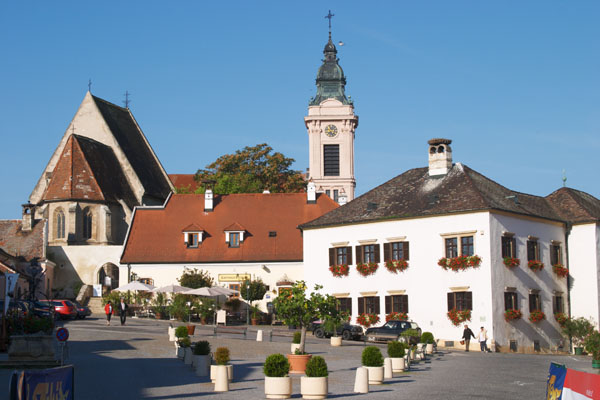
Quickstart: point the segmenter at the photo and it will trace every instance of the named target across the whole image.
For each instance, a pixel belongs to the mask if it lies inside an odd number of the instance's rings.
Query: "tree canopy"
[[[216,161],[197,171],[195,178],[197,182],[210,181],[215,181],[214,192],[219,194],[242,193],[260,193],[268,189],[271,193],[293,192],[300,192],[304,191],[306,184],[304,177],[299,171],[290,169],[294,159],[286,157],[281,152],[274,152],[268,144],[264,143],[252,147],[247,146],[233,154],[227,154],[219,157]],[[190,191],[185,188],[178,188],[177,193],[189,193]],[[204,192],[204,188],[199,188],[198,193]]]
[[[194,269],[184,268],[184,272],[178,280],[181,286],[190,288],[195,289],[203,287],[209,287],[213,286],[214,280],[207,271],[199,270],[195,268]]]

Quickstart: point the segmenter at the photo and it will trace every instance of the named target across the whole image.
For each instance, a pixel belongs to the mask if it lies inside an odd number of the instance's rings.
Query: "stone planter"
[[[196,375],[199,376],[209,376],[209,369],[211,362],[211,355],[193,355],[193,363]]]
[[[384,377],[384,368],[383,366],[379,367],[367,367],[365,366],[368,372],[368,377],[369,385],[379,385],[383,383]]]
[[[210,365],[210,378],[212,383],[216,383],[217,368],[221,366],[218,365]],[[233,377],[233,365],[227,364],[228,365],[224,365],[224,367],[227,367],[227,373],[228,381],[232,383]]]
[[[301,379],[301,394],[304,399],[312,399],[316,400],[321,399],[326,399],[328,392],[328,377],[310,377],[303,376]]]
[[[305,373],[306,366],[312,355],[308,354],[301,355],[289,354],[287,356],[290,367],[290,373]]]
[[[168,329],[169,341],[173,341],[172,342],[176,341],[175,330],[175,328],[173,327],[169,327]]]
[[[292,382],[290,377],[265,377],[265,392],[266,398],[271,399],[286,399],[291,397],[292,389]]]
[[[23,335],[15,335],[10,337],[10,344],[8,348],[8,358],[12,361],[52,361],[56,360],[54,346],[54,335],[49,335],[41,333],[35,333],[37,334]]]
[[[296,349],[299,349],[300,348],[300,344],[292,343],[291,346],[291,354],[295,354]]]
[[[433,354],[433,345],[432,343],[428,343],[426,346],[426,353],[429,354]]]
[[[191,348],[189,347],[185,347],[184,350],[184,357],[183,357],[185,366],[186,365],[191,365],[192,363],[192,359],[193,353]]]
[[[176,343],[176,354],[177,358],[182,359],[184,358],[185,354],[185,348],[182,347],[177,344],[177,341]]]
[[[405,364],[405,359],[402,357],[393,357],[395,358],[391,358],[392,362],[392,372],[398,373],[404,371],[406,367]]]
[[[342,337],[336,337],[332,336],[330,339],[330,343],[332,347],[338,347],[342,345]]]
[[[582,355],[583,353],[583,347],[574,347],[574,354],[577,355]]]

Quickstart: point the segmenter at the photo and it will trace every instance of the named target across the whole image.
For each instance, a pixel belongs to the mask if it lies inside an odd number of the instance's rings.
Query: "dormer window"
[[[188,248],[194,248],[198,247],[200,233],[194,232],[186,234],[188,237],[186,241],[186,244]]]
[[[187,248],[198,248],[202,241],[204,232],[203,229],[193,224],[188,226],[182,230],[184,237],[184,242]]]
[[[229,247],[239,247],[240,243],[240,232],[230,232],[229,235]]]
[[[225,235],[225,240],[228,245],[228,247],[232,248],[236,248],[240,247],[240,243],[244,242],[244,234],[246,230],[238,223],[234,223],[224,229]]]

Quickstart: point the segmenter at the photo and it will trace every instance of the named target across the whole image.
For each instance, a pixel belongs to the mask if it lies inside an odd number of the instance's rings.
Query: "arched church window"
[[[57,239],[64,239],[65,237],[65,215],[62,209],[57,209],[55,213],[55,223],[56,231],[55,229]]]
[[[444,153],[445,149],[444,146],[439,146],[438,149],[438,153]]]
[[[86,208],[83,213],[83,239],[91,239],[92,237],[92,232],[93,216],[91,210],[88,208]]]

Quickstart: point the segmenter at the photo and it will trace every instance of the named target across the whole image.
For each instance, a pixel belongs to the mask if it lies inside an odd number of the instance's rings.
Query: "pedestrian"
[[[126,319],[126,314],[128,309],[128,305],[124,302],[124,298],[121,297],[120,300],[119,308],[120,314],[121,325],[125,325]]]
[[[469,325],[465,325],[464,328],[462,339],[464,340],[465,346],[465,351],[468,352],[469,352],[469,348],[471,337],[474,338],[476,338],[475,337],[472,331],[468,326]]]
[[[488,349],[487,345],[487,341],[488,337],[487,336],[487,332],[484,328],[483,325],[478,335],[478,340],[480,344],[481,351],[484,352],[492,352]]]
[[[107,326],[110,326],[110,323],[111,317],[114,312],[114,310],[110,301],[109,300],[105,306],[105,310],[107,321]]]

